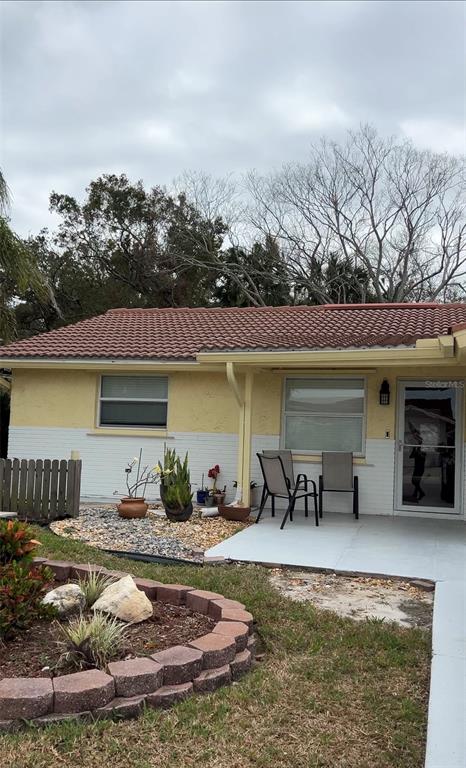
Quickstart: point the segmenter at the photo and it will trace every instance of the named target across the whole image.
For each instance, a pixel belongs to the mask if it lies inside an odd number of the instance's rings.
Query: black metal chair
[[[287,476],[281,456],[267,456],[258,452],[257,456],[259,460],[264,482],[264,491],[260,509],[255,523],[259,522],[267,499],[271,496],[273,504],[276,498],[283,498],[288,500],[288,505],[280,527],[281,531],[289,518],[293,521],[293,513],[296,503],[300,499],[304,499],[306,518],[309,514],[308,501],[309,497],[314,498],[315,524],[319,526],[319,515],[317,501],[317,491],[315,481],[309,480],[303,481],[303,476],[299,476],[296,485],[292,486],[290,480]],[[310,483],[313,488],[312,492],[307,489]]]
[[[353,493],[353,512],[355,519],[359,519],[359,495],[358,476],[353,475],[353,454],[350,452],[322,452],[322,473],[319,477],[319,515],[321,519],[323,515],[323,492]]]
[[[304,488],[308,482],[307,476],[302,473],[298,475],[296,482],[294,476],[294,468],[292,454],[292,450],[280,449],[273,450],[263,450],[262,455],[269,457],[275,457],[279,456],[282,460],[286,476],[290,483],[291,488],[295,488],[296,484],[301,484]],[[267,493],[265,484],[264,482],[260,505],[260,510],[267,499]],[[273,495],[271,498],[271,516],[275,517],[275,500]],[[256,521],[258,523],[259,515]]]

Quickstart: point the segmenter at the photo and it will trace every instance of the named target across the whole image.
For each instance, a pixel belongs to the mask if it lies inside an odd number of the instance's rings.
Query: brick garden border
[[[152,600],[186,606],[217,621],[211,632],[185,645],[174,646],[146,657],[109,662],[108,673],[95,669],[74,673],[54,678],[30,678],[20,677],[0,679],[0,731],[15,731],[27,722],[39,726],[71,719],[81,720],[111,718],[115,716],[127,718],[138,716],[144,706],[166,708],[186,698],[194,692],[210,692],[237,679],[249,670],[255,655],[256,641],[252,633],[253,617],[240,602],[228,599],[220,594],[178,584],[169,584],[133,576],[136,586]],[[54,572],[56,580],[64,582],[71,578],[86,577],[92,570],[120,578],[129,575],[125,572],[113,571],[96,566],[35,558],[35,565],[46,565]]]

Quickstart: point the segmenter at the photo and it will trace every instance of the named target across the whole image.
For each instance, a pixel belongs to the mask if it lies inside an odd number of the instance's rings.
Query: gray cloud
[[[323,133],[337,138],[347,128],[369,120],[383,132],[409,135],[419,146],[456,152],[464,150],[464,51],[464,5],[460,2],[437,1],[301,2],[112,2],[4,2],[2,8],[1,74],[2,78],[2,165],[13,194],[12,222],[23,235],[53,222],[47,209],[51,189],[80,196],[89,180],[104,172],[126,172],[133,178],[143,178],[147,185],[168,183],[185,168],[203,169],[219,175],[253,167],[264,170],[304,156],[309,143]]]

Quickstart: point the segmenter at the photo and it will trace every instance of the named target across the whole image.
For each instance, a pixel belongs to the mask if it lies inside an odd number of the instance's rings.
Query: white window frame
[[[301,413],[298,411],[286,412],[286,385],[288,380],[293,379],[301,379],[317,381],[322,380],[346,381],[350,380],[357,381],[361,381],[363,385],[364,395],[362,418],[362,429],[361,452],[353,451],[353,457],[364,458],[366,454],[367,412],[368,389],[367,386],[367,376],[357,375],[352,375],[340,376],[321,374],[317,375],[299,374],[294,375],[292,374],[283,378],[282,397],[281,432],[280,437],[280,448],[291,451],[297,455],[310,456],[321,456],[323,451],[315,449],[309,450],[290,448],[285,445],[285,430],[286,416],[289,414],[295,415]],[[332,418],[347,417],[352,415],[361,417],[361,414],[349,414],[322,413],[314,415],[328,416]],[[310,412],[306,412],[308,416]]]
[[[166,431],[168,423],[169,377],[149,374],[144,374],[143,378],[164,379],[167,383],[167,398],[135,398],[113,397],[102,397],[103,378],[119,378],[119,374],[102,374],[99,381],[98,398],[98,427],[105,429],[115,429],[120,430],[124,429],[133,430],[145,430],[150,431],[159,430]],[[149,426],[122,424],[120,425],[103,423],[101,414],[102,408],[102,402],[122,402],[155,403],[167,403],[167,416],[165,426]],[[126,374],[121,374],[121,377],[126,377],[138,378],[138,375]]]

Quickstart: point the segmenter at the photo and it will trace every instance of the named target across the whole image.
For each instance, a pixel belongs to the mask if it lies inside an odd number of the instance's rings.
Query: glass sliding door
[[[461,472],[463,431],[461,422],[463,387],[462,381],[426,382],[399,382],[399,410],[397,452],[398,456],[397,479],[397,505],[400,510],[416,510],[426,512],[460,513],[461,509]]]

